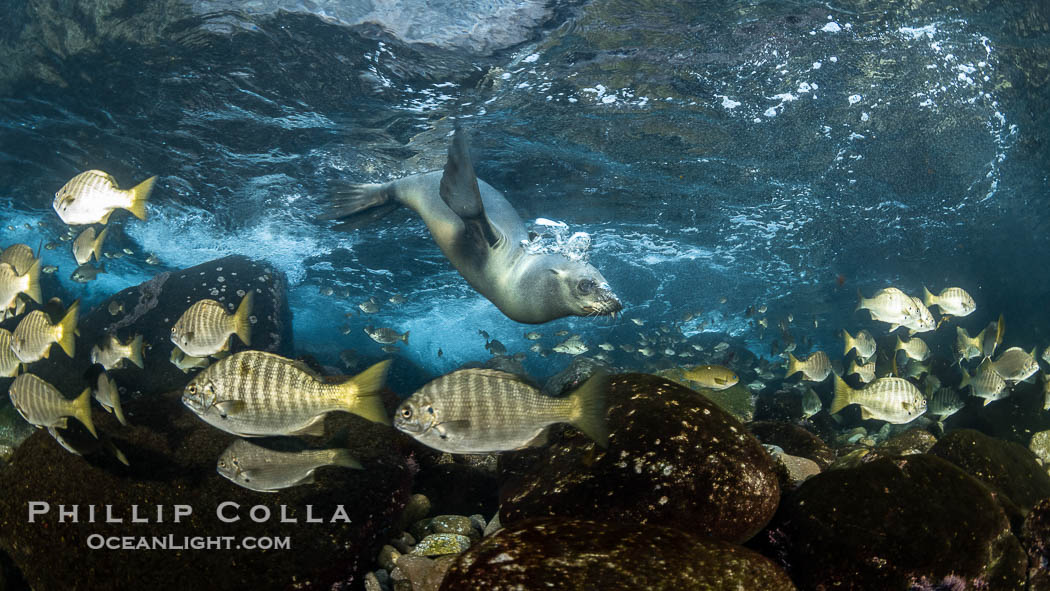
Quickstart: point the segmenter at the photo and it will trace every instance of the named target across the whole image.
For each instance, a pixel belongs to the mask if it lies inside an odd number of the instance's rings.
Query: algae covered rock
[[[386,533],[409,497],[413,474],[404,457],[409,442],[391,428],[344,413],[332,413],[326,420],[326,437],[308,440],[313,447],[346,446],[364,467],[364,471],[322,466],[316,473],[317,482],[272,493],[259,493],[239,487],[216,473],[216,460],[234,437],[206,424],[182,406],[178,392],[128,402],[126,410],[135,419],[122,428],[110,414],[94,411],[95,425],[127,456],[130,466],[121,465],[111,454],[97,453],[82,457],[68,453],[42,429],[23,442],[0,475],[0,546],[12,559],[33,589],[170,589],[177,580],[179,588],[242,589],[329,588],[336,582],[359,584],[386,539]],[[168,537],[179,544],[196,537],[229,537],[232,549],[203,549],[118,551],[90,549],[96,536],[129,536],[134,541]],[[245,535],[267,540],[288,538],[289,548],[266,551],[235,548]],[[50,512],[29,523],[26,509],[31,501],[49,502]],[[79,523],[58,522],[59,505],[79,506]],[[172,518],[174,505],[188,505],[193,513],[176,523]],[[101,523],[105,504],[124,523]],[[132,506],[149,522],[131,524]],[[87,523],[89,505],[98,511],[95,523]],[[163,506],[163,522],[156,522],[157,510]]]
[[[773,462],[757,440],[739,422],[708,399],[670,381],[652,375],[626,374],[612,377],[608,387],[610,436],[608,448],[604,450],[573,429],[566,429],[562,437],[542,452],[529,450],[501,457],[501,468],[507,480],[500,494],[500,519],[505,526],[530,517],[556,516],[674,526],[696,534],[737,542],[748,539],[771,518],[779,499],[779,486]]]
[[[1022,530],[1022,539],[1025,543],[1028,555],[1028,589],[1032,591],[1042,591],[1050,588],[1050,497],[1037,503],[1029,513],[1025,520]]]
[[[822,470],[827,468],[835,459],[835,452],[825,444],[823,440],[803,428],[793,424],[779,421],[760,421],[748,425],[749,430],[763,443],[778,446],[787,454],[809,459],[816,463]]]
[[[1020,511],[1021,516],[1027,513],[1036,502],[1050,496],[1050,475],[1037,463],[1034,453],[1018,444],[993,438],[974,430],[966,429],[950,433],[941,439],[928,452],[951,462],[999,492]]]
[[[766,591],[787,591],[795,588],[784,572],[770,560],[748,549],[721,541],[696,536],[673,528],[567,519],[536,519],[521,522],[487,538],[456,559],[442,583],[441,591],[508,590],[526,591],[551,589],[572,590],[639,590],[656,591],[754,589]]]
[[[924,454],[880,459],[856,467],[828,471],[809,479],[784,501],[765,535],[755,538],[767,541],[763,553],[780,557],[801,589],[898,589],[921,588],[1013,590],[1024,586],[1026,557],[1018,541],[1012,534],[1007,516],[983,484],[947,461]],[[954,580],[960,587],[949,586]]]

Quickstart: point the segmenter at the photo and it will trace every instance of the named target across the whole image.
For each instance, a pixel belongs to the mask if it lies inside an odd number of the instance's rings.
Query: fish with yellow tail
[[[122,343],[115,335],[111,334],[106,337],[101,346],[95,344],[91,351],[91,360],[93,364],[100,364],[106,371],[124,367],[123,361],[127,360],[140,368],[145,368],[142,354],[143,346],[143,336],[139,333],[126,343]]]
[[[880,290],[874,294],[872,298],[865,298],[859,288],[857,294],[859,300],[855,311],[868,310],[874,320],[892,324],[890,332],[901,326],[906,326],[919,319],[920,313],[915,300],[896,287],[888,287]]]
[[[818,350],[802,361],[794,357],[792,353],[788,353],[788,359],[787,370],[785,378],[801,372],[804,380],[816,382],[821,382],[826,379],[831,372],[831,363],[827,353]]]
[[[324,435],[324,417],[328,412],[341,411],[356,414],[374,422],[390,424],[379,394],[391,361],[380,362],[358,375],[337,383],[322,377],[303,363],[262,351],[247,350],[224,358],[199,373],[185,387],[182,398],[183,403],[203,420],[220,429],[243,437],[295,435]]]
[[[739,378],[737,374],[731,370],[722,366],[714,365],[699,365],[683,371],[683,377],[698,384],[702,387],[715,390],[722,390],[731,387],[739,382]]]
[[[847,406],[857,403],[861,408],[862,419],[876,419],[895,424],[907,423],[922,415],[927,410],[927,402],[922,393],[909,381],[901,378],[880,378],[858,390],[852,389],[841,377],[835,375],[835,394],[829,410],[831,414],[837,413]]]
[[[235,312],[230,314],[222,304],[214,300],[206,299],[194,303],[178,320],[171,330],[171,341],[187,355],[195,357],[205,357],[214,355],[229,348],[231,336],[235,334],[248,347],[251,343],[251,318],[254,296],[254,291],[247,291]]]
[[[14,331],[11,346],[12,350],[22,363],[28,364],[48,357],[53,344],[58,344],[68,357],[75,357],[75,336],[79,310],[79,299],[71,305],[63,317],[57,324],[53,324],[49,316],[43,310],[35,310],[27,314],[19,323]]]
[[[17,376],[21,366],[20,361],[11,349],[11,345],[13,338],[12,333],[5,329],[0,329],[0,378],[8,378]]]
[[[984,358],[991,358],[994,354],[997,347],[1003,343],[1005,332],[1005,324],[1003,315],[1001,313],[996,322],[989,323],[979,336],[981,340],[981,352]]]
[[[14,268],[17,274],[22,275],[26,273],[33,264],[38,260],[33,251],[28,245],[19,243],[20,244],[14,244],[4,249],[0,255],[0,262],[9,264]]]
[[[98,375],[97,387],[94,392],[94,397],[107,412],[113,413],[121,424],[126,426],[127,422],[122,409],[119,392],[117,385],[104,371]]]
[[[1011,347],[1005,351],[991,364],[991,368],[1010,384],[1028,380],[1039,371],[1039,365],[1035,358],[1035,348],[1030,352],[1025,352],[1021,347]]]
[[[149,178],[132,188],[125,190],[120,189],[112,176],[100,170],[89,170],[75,176],[56,192],[53,202],[53,208],[66,225],[84,225],[97,223],[106,224],[111,214],[118,209],[125,209],[141,220],[147,219],[146,204],[156,180],[155,176]]]
[[[922,362],[930,356],[930,350],[927,344],[919,338],[912,338],[906,341],[897,336],[897,343],[894,352],[900,351],[904,351],[909,359]]]
[[[871,333],[866,330],[862,330],[857,333],[856,337],[851,336],[848,331],[843,330],[843,336],[845,343],[845,350],[843,356],[848,355],[851,350],[856,350],[858,357],[865,360],[870,358],[876,353],[876,342]]]
[[[70,417],[82,423],[93,436],[98,437],[91,416],[91,388],[86,389],[74,400],[68,400],[52,385],[35,375],[24,373],[15,378],[9,389],[10,398],[14,407],[26,421],[40,428],[66,428]]]
[[[981,348],[984,332],[980,333],[976,336],[970,337],[966,330],[961,327],[955,327],[957,332],[954,350],[957,363],[962,364],[964,361],[981,356]]]
[[[40,266],[39,261],[34,261],[30,267],[20,275],[13,266],[7,263],[0,263],[0,310],[6,310],[15,308],[15,302],[18,294],[24,294],[37,303],[41,303],[41,295],[39,281]]]
[[[447,453],[466,454],[492,453],[519,449],[544,444],[550,426],[568,422],[604,448],[608,443],[609,429],[606,420],[606,374],[596,374],[568,396],[554,398],[546,395],[517,375],[489,369],[466,369],[453,372],[430,382],[402,404],[395,413],[394,427],[428,446]]]
[[[994,369],[990,360],[986,360],[979,366],[976,375],[972,376],[962,367],[963,377],[959,386],[960,390],[970,386],[972,396],[984,399],[983,406],[1007,397],[1011,394],[1006,382]]]
[[[865,364],[858,363],[858,362],[855,358],[851,363],[846,375],[857,375],[861,382],[868,383],[874,380],[876,369],[876,365],[875,361]]]
[[[97,262],[101,262],[102,252],[102,244],[108,234],[108,228],[103,229],[100,233],[96,234],[94,227],[90,226],[82,231],[73,242],[73,251],[74,257],[78,265],[85,265],[94,257]]]
[[[938,306],[942,315],[947,315],[959,317],[963,317],[968,315],[975,311],[976,304],[972,297],[963,288],[953,287],[947,288],[941,291],[939,295],[933,295],[924,285],[923,290],[924,293],[923,302],[926,307]]]

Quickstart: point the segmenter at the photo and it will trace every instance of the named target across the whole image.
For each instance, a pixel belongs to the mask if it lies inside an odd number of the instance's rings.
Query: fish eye
[[[594,281],[590,279],[583,279],[578,283],[577,288],[580,293],[585,295],[590,293],[594,289],[596,285]]]
[[[226,463],[224,460],[220,459],[218,462],[218,467],[221,468],[226,468]]]
[[[192,383],[188,385],[187,390],[191,395],[196,395],[198,391],[198,387],[196,383]]]
[[[412,412],[411,408],[407,407],[403,407],[400,412],[401,417],[404,419],[411,419],[413,413]]]

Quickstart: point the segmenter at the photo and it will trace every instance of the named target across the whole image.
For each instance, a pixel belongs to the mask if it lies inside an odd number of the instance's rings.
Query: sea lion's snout
[[[623,309],[623,305],[611,289],[607,283],[600,283],[594,291],[593,296],[593,301],[584,307],[585,313],[589,315],[610,315],[618,313]]]

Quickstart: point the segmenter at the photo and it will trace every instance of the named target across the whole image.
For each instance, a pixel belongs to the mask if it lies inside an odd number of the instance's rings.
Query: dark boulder
[[[1028,511],[1040,500],[1050,496],[1050,476],[1043,467],[1039,465],[1033,452],[1018,444],[993,438],[973,430],[965,429],[950,433],[941,439],[930,449],[929,453],[949,461],[983,482],[996,492],[1011,518],[1018,525]]]
[[[753,589],[776,591],[796,589],[786,574],[770,560],[745,548],[721,541],[700,537],[672,528],[621,523],[607,523],[559,518],[527,520],[492,535],[458,557],[443,580],[440,591],[509,590],[644,590],[655,591]]]
[[[790,423],[775,421],[761,421],[748,424],[749,431],[763,443],[778,446],[788,454],[812,460],[824,471],[835,459],[835,453],[820,438],[801,427]]]
[[[503,455],[500,468],[506,480],[500,494],[500,519],[506,526],[530,517],[562,516],[601,521],[626,520],[640,524],[673,526],[700,535],[736,542],[748,539],[771,518],[781,494],[772,459],[741,423],[703,396],[668,380],[645,374],[613,375],[608,387],[610,436],[608,448],[603,450],[574,429],[567,428],[550,448]]]
[[[1024,586],[1025,555],[1017,539],[1012,535],[1006,515],[983,484],[947,461],[926,454],[880,459],[851,468],[828,471],[807,480],[797,491],[784,499],[771,525],[752,542],[767,556],[778,556],[800,588],[857,590],[880,589],[958,589],[1015,590]]]
[[[908,455],[926,453],[937,443],[937,438],[930,432],[918,427],[913,427],[894,436],[878,444],[876,448],[876,453],[886,456]]]
[[[317,482],[272,493],[257,493],[235,485],[216,473],[216,459],[234,437],[204,423],[181,405],[178,391],[127,403],[130,425],[122,428],[112,416],[97,410],[93,415],[97,426],[127,457],[131,466],[124,466],[104,447],[83,457],[66,452],[43,430],[24,441],[0,476],[0,548],[10,556],[33,589],[286,589],[294,584],[301,589],[329,589],[335,583],[359,584],[410,494],[414,471],[404,457],[410,441],[392,429],[346,413],[331,413],[326,420],[326,438],[308,438],[307,443],[314,447],[346,446],[365,467],[362,471],[325,466],[317,471]],[[97,551],[87,546],[95,534],[103,536],[166,537],[178,542],[192,536],[229,536],[236,545],[244,536],[288,538],[291,547],[272,551],[240,550]],[[92,504],[101,518],[104,505],[112,505],[113,514],[124,519],[123,523],[87,523],[87,512]],[[50,513],[29,524],[26,511],[30,500],[50,503]],[[59,523],[57,515],[59,504],[79,506],[80,523]],[[228,524],[218,519],[217,508],[224,502],[238,503],[227,512],[241,519]],[[192,506],[192,515],[174,524],[172,507],[179,504]],[[261,506],[270,512],[270,520],[258,524],[250,517],[254,506]],[[129,523],[133,504],[150,523]],[[350,521],[331,521],[340,505]],[[298,523],[281,523],[282,508]],[[306,523],[308,508],[322,523]],[[155,523],[155,514],[163,505],[164,523]],[[271,438],[273,444],[295,442],[290,438]],[[71,439],[81,435],[72,428],[65,432]]]
[[[1025,520],[1022,531],[1022,537],[1028,553],[1028,591],[1045,591],[1050,590],[1050,497],[1037,503],[1029,513]]]
[[[73,397],[88,386],[93,386],[99,368],[91,369],[90,350],[112,333],[125,343],[137,334],[143,334],[145,367],[141,369],[125,360],[123,368],[111,370],[110,375],[128,395],[149,395],[181,388],[188,380],[187,375],[170,362],[170,354],[175,346],[170,339],[171,327],[193,303],[202,299],[213,299],[222,303],[232,312],[248,290],[254,290],[251,348],[287,355],[292,353],[291,313],[288,306],[286,281],[282,273],[269,264],[234,255],[178,271],[165,272],[144,283],[121,291],[89,310],[80,309],[75,355],[72,361],[54,345],[50,358],[32,364],[26,369],[49,382],[69,397]],[[234,336],[232,352],[247,348]],[[110,303],[120,310],[116,315],[110,312]],[[61,315],[52,313],[56,322]]]

